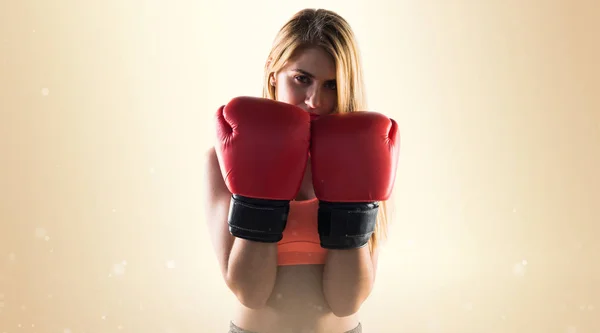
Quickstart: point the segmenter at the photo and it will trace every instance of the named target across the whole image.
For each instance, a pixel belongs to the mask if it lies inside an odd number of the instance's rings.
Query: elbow
[[[360,309],[363,303],[358,301],[351,302],[338,302],[334,302],[329,304],[332,312],[335,316],[341,318],[350,316],[356,314]]]
[[[326,288],[324,291],[324,295],[331,311],[335,316],[341,318],[353,315],[359,312],[364,302],[368,298],[371,288],[364,285],[353,290],[352,287],[350,287],[339,289]]]
[[[263,296],[258,293],[246,292],[237,291],[237,292],[233,291],[240,304],[247,308],[255,310],[261,309],[266,307],[268,298]]]
[[[229,288],[236,297],[240,304],[247,308],[255,310],[261,309],[266,307],[268,300],[270,296],[270,292],[266,292],[265,288],[261,288],[257,286],[247,286],[242,283],[236,282],[230,279],[227,279],[227,284]]]

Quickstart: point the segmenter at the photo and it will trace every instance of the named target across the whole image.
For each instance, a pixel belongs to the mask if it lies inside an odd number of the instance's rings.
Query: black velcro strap
[[[278,242],[282,239],[289,212],[289,201],[281,200],[270,200],[249,198],[233,194],[230,204],[229,214],[228,218],[229,230],[232,235],[236,237],[259,242],[274,243]]]
[[[334,203],[321,201],[319,204],[318,221],[318,229],[322,248],[333,249],[350,249],[363,247],[367,244],[375,228],[379,206],[378,202],[368,203]]]

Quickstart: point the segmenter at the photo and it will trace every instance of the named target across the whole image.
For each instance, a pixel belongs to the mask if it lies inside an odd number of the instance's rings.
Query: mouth
[[[313,113],[309,113],[310,117],[311,122],[312,121],[318,119],[320,116],[317,114]]]

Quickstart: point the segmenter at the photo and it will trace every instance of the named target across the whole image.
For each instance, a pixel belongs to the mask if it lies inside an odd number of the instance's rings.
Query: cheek
[[[337,103],[337,96],[336,92],[328,92],[326,97],[325,100],[326,108],[332,111],[329,112],[333,112],[333,109],[336,107]]]
[[[277,100],[283,102],[290,104],[297,105],[304,102],[305,92],[301,88],[286,80],[279,80],[276,86],[276,92]]]
[[[337,105],[337,96],[336,92],[331,91],[327,91],[322,93],[325,94],[322,96],[321,103],[321,110],[322,114],[328,114],[333,113]]]

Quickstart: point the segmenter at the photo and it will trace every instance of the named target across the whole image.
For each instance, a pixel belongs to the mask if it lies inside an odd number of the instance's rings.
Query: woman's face
[[[337,103],[336,71],[334,59],[327,53],[319,48],[307,48],[300,51],[286,63],[284,67],[271,78],[271,84],[275,85],[276,100],[297,106],[311,113],[322,115],[328,114],[333,112]]]

